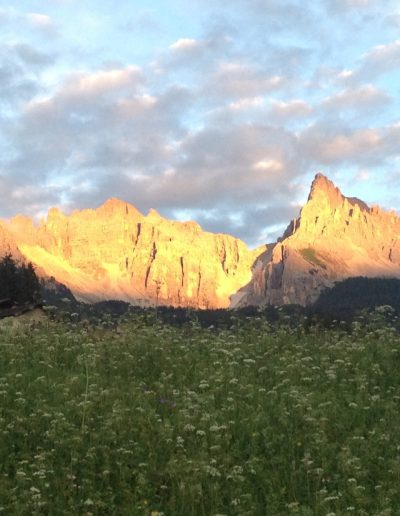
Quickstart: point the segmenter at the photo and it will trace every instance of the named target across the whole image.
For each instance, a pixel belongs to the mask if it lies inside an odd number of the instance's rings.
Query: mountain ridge
[[[323,289],[332,286],[336,281],[354,276],[379,277],[400,277],[400,219],[396,213],[369,206],[358,198],[345,196],[325,174],[317,173],[312,183],[307,202],[276,243],[261,246],[251,251],[243,241],[229,235],[204,231],[198,223],[193,221],[182,222],[165,219],[154,209],[144,215],[131,204],[113,197],[95,209],[76,210],[67,216],[57,208],[49,209],[47,217],[36,226],[29,217],[18,215],[0,224],[0,255],[7,252],[33,262],[42,276],[51,276],[68,287],[78,299],[89,302],[118,299],[144,306],[163,304],[201,308],[223,308],[256,304],[311,304]]]
[[[54,277],[69,288],[78,299],[91,302],[107,299],[119,299],[146,306],[155,303],[206,308],[229,307],[231,295],[251,279],[251,265],[254,260],[254,253],[240,240],[225,234],[215,234],[203,231],[198,223],[191,221],[184,222],[172,221],[164,218],[153,209],[146,215],[141,214],[133,205],[112,197],[96,209],[77,210],[66,216],[57,208],[50,209],[47,217],[35,227],[29,218],[20,215],[12,218],[4,230],[12,234],[21,254],[38,267],[41,274]]]
[[[384,210],[376,206],[369,207],[366,203],[356,198],[344,196],[336,186],[325,175],[317,174],[312,183],[308,200],[301,210],[298,218],[293,220],[272,250],[270,256],[265,259],[261,257],[256,261],[252,282],[242,290],[241,304],[294,304],[308,305],[313,303],[324,288],[332,287],[335,282],[346,278],[358,276],[373,277],[400,277],[400,219],[395,212]]]

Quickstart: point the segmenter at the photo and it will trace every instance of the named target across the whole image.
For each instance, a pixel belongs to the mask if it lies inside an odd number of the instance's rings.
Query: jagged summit
[[[363,201],[355,197],[346,197],[334,183],[334,182],[322,173],[317,173],[311,185],[310,191],[307,202],[312,201],[317,201],[319,202],[323,199],[333,206],[338,206],[346,199],[351,205],[357,205],[364,210],[369,210],[369,206]]]
[[[330,179],[320,173],[315,176],[308,200],[301,210],[299,217],[292,222],[269,254],[266,260],[258,266],[257,273],[253,278],[253,285],[248,288],[246,303],[251,304],[265,302],[275,304],[309,304],[315,300],[323,288],[330,287],[337,281],[354,276],[377,277],[400,277],[400,218],[396,213],[372,207],[354,197],[345,197]]]
[[[335,185],[328,177],[321,173],[317,173],[311,185],[310,192],[308,198],[308,202],[313,200],[320,201],[324,199],[331,204],[337,205],[342,202],[344,196],[342,194],[339,189]]]

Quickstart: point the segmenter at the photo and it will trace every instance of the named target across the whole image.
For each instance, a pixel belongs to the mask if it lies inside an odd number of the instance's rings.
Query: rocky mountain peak
[[[313,201],[319,202],[324,201],[332,205],[336,205],[341,204],[343,200],[343,196],[339,189],[334,185],[335,184],[322,173],[317,173],[311,185],[310,194],[309,192],[308,202]]]
[[[117,198],[108,198],[96,211],[97,213],[108,216],[125,216],[137,218],[143,218],[142,214],[136,209],[136,207],[129,203]]]
[[[259,265],[259,269],[253,275],[253,284],[247,289],[248,295],[246,300],[248,304],[263,302],[274,304],[310,304],[316,299],[323,288],[330,287],[337,281],[354,276],[373,277],[400,277],[400,218],[396,213],[369,206],[357,198],[344,196],[331,180],[319,172],[314,178],[308,199],[301,211],[299,218],[292,222],[266,259]]]

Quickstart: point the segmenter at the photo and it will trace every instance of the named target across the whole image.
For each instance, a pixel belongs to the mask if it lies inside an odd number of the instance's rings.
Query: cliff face
[[[58,209],[51,209],[46,220],[37,229],[27,217],[18,216],[11,220],[8,229],[13,235],[22,254],[48,276],[53,276],[68,287],[78,299],[89,301],[108,299],[120,299],[143,305],[158,303],[168,305],[218,308],[229,306],[230,296],[251,280],[251,268],[256,255],[241,241],[227,235],[217,235],[205,232],[194,222],[184,223],[166,220],[153,210],[145,217],[132,206],[116,199],[111,199],[97,209],[77,211],[66,217]]]
[[[10,253],[15,259],[20,260],[22,259],[22,255],[19,251],[16,241],[13,234],[9,230],[6,222],[0,220],[0,258]]]
[[[283,237],[269,252],[259,257],[255,264],[251,283],[242,290],[240,304],[286,304],[295,303],[306,305],[314,302],[323,288],[332,286],[335,281],[355,276],[376,277],[400,277],[400,219],[395,212],[384,211],[377,207],[369,207],[358,199],[344,197],[331,181],[321,174],[317,174],[312,184],[309,197],[298,218],[290,224]]]

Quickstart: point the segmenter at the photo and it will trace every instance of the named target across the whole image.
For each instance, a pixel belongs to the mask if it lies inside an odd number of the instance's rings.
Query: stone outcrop
[[[308,201],[302,209],[299,218],[291,222],[283,237],[266,253],[258,258],[253,269],[253,277],[251,283],[241,290],[240,305],[265,303],[278,305],[292,303],[306,305],[316,300],[322,289],[332,286],[336,281],[355,276],[376,277],[400,277],[400,219],[395,212],[382,210],[378,207],[370,207],[357,198],[344,197],[331,181],[321,174],[317,174],[312,184]]]
[[[158,303],[167,305],[217,308],[228,307],[230,303],[230,296],[251,280],[251,268],[256,255],[241,241],[227,235],[204,232],[197,223],[171,221],[163,218],[152,209],[146,217],[131,205],[116,199],[110,199],[97,209],[77,211],[68,216],[53,208],[49,212],[47,218],[36,228],[30,219],[22,216],[11,219],[8,228],[18,243],[18,248],[26,259],[33,262],[41,273],[54,277],[69,288],[78,299],[91,302],[107,299],[119,299],[146,306]]]

